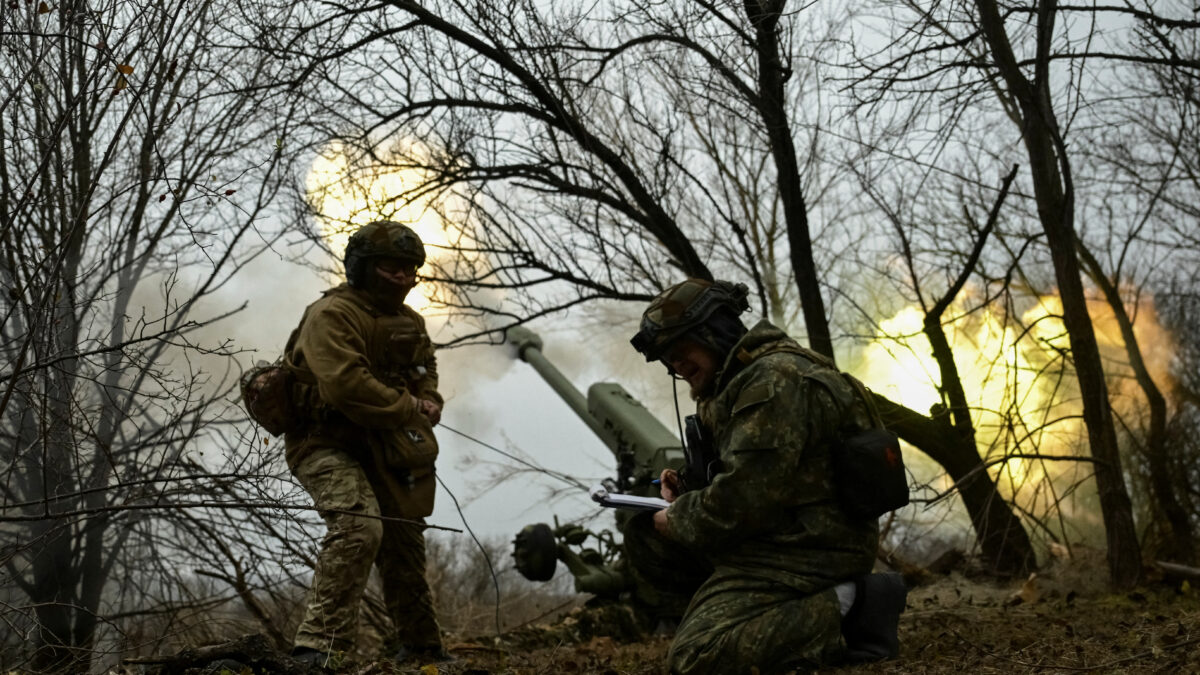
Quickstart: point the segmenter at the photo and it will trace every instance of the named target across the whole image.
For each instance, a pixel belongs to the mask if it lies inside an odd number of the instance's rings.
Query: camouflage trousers
[[[785,585],[753,574],[753,570],[738,570],[705,564],[704,557],[654,532],[650,513],[633,517],[624,530],[625,547],[639,597],[648,599],[660,618],[668,618],[689,597],[667,658],[671,674],[747,675],[755,668],[764,675],[833,664],[843,659],[845,649],[841,631],[841,615],[836,593],[832,588],[815,593],[803,593]]]
[[[402,645],[420,649],[441,646],[441,638],[425,573],[426,558],[423,527],[411,523],[379,520],[377,516],[394,514],[396,509],[389,504],[386,491],[374,488],[359,462],[343,451],[332,448],[317,448],[293,467],[293,472],[312,498],[327,527],[308,594],[304,619],[298,629],[293,645],[329,652],[350,650],[354,645],[359,607],[373,565],[378,565],[385,604],[394,627],[394,635],[385,640],[388,647]]]
[[[745,675],[755,666],[761,674],[780,673],[796,668],[807,669],[838,663],[844,655],[839,604],[833,588],[805,596],[779,583],[718,567],[716,572],[697,591],[680,625],[668,655],[671,672],[683,675],[695,673]]]

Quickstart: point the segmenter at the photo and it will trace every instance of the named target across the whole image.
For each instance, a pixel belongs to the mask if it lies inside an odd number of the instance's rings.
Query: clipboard
[[[669,507],[670,503],[663,499],[655,497],[644,497],[620,493],[610,492],[608,488],[601,484],[596,484],[588,491],[592,500],[604,507],[632,510],[640,510],[657,511]]]

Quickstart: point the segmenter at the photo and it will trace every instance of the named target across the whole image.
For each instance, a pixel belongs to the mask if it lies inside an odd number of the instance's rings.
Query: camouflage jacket
[[[852,387],[818,356],[802,348],[769,322],[763,321],[754,326],[733,349],[717,376],[715,394],[698,402],[699,416],[711,432],[723,466],[708,487],[680,495],[667,512],[670,536],[693,550],[705,552],[719,570],[774,580],[804,592],[815,592],[872,569],[878,538],[878,522],[851,519],[838,504],[834,490],[831,457],[839,448],[839,429],[852,427],[869,428],[871,415]]]
[[[285,358],[301,384],[297,396],[299,412],[308,419],[305,430],[286,436],[288,465],[293,466],[303,458],[313,436],[319,436],[325,445],[342,445],[349,454],[364,460],[366,445],[389,458],[410,450],[413,443],[433,443],[432,453],[437,454],[430,425],[409,395],[443,404],[443,400],[437,390],[438,376],[434,351],[422,317],[405,304],[392,312],[375,304],[367,293],[344,284],[327,291],[305,311],[297,341]],[[395,466],[433,464],[433,457],[398,460]],[[428,436],[426,441],[414,441],[419,436]]]

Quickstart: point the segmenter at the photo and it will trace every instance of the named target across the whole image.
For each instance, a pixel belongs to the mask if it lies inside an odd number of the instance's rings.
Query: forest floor
[[[1029,579],[1000,584],[963,567],[946,575],[931,576],[911,589],[900,626],[901,653],[899,659],[861,666],[824,669],[829,674],[872,673],[1200,673],[1200,592],[1184,580],[1167,578],[1151,569],[1144,584],[1135,591],[1116,594],[1107,590],[1105,560],[1100,552],[1081,550],[1072,560],[1054,559]],[[509,631],[502,635],[472,638],[450,636],[446,643],[456,662],[404,667],[383,661],[339,667],[336,672],[357,675],[555,675],[560,673],[607,675],[661,675],[671,638],[644,635],[625,606],[610,605],[602,607],[578,607],[553,621]],[[257,668],[194,667],[195,659],[192,667],[166,668],[156,672],[207,675],[295,671],[259,661]]]
[[[1098,598],[1057,598],[1011,606],[1005,601],[1006,592],[953,578],[928,589],[917,589],[900,624],[901,654],[897,660],[859,666],[827,669],[822,672],[835,673],[1200,673],[1200,602],[1173,592],[1137,592],[1127,595]],[[450,645],[459,662],[420,669],[394,669],[391,665],[376,664],[360,670],[359,674],[399,672],[454,675],[573,673],[656,675],[662,672],[670,638],[652,638],[626,643],[604,636],[528,649],[498,648],[472,641]]]
[[[1185,581],[1166,579],[1151,570],[1147,583],[1133,592],[1114,594],[1106,590],[1106,566],[1102,554],[1085,551],[1082,557],[1070,561],[1056,560],[1033,578],[1002,585],[957,571],[912,589],[900,625],[901,654],[897,660],[853,667],[825,669],[825,673],[1200,673],[1200,589],[1194,589]],[[562,673],[655,675],[662,673],[669,637],[634,638],[602,611],[581,608],[554,624],[527,628],[500,638],[454,641],[448,645],[459,661],[415,670],[376,664],[358,670],[358,675],[411,672],[423,675],[546,674]]]

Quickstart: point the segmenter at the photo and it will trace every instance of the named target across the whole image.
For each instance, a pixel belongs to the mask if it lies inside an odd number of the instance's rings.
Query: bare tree
[[[1171,418],[1186,415],[1186,398],[1177,395],[1186,366],[1169,373],[1152,373],[1146,357],[1153,354],[1140,345],[1134,323],[1137,317],[1154,308],[1145,305],[1163,299],[1170,308],[1186,306],[1200,242],[1196,237],[1198,180],[1200,99],[1195,88],[1200,80],[1200,21],[1184,19],[1181,6],[1109,9],[1136,19],[1126,58],[1120,61],[1112,97],[1122,103],[1108,114],[1121,131],[1101,134],[1101,141],[1082,152],[1089,160],[1107,169],[1110,194],[1116,197],[1092,212],[1096,221],[1108,224],[1098,245],[1080,238],[1080,257],[1086,271],[1114,311],[1127,353],[1132,375],[1149,409],[1142,429],[1134,428],[1141,420],[1119,420],[1135,442],[1134,463],[1144,462],[1148,485],[1147,529],[1162,529],[1151,541],[1146,553],[1192,565],[1196,561],[1195,516],[1187,511],[1186,483],[1178,483],[1181,447],[1168,439],[1168,428],[1180,426]],[[1174,332],[1181,342],[1188,342],[1186,327]],[[1182,300],[1172,297],[1177,289],[1184,289]]]
[[[0,514],[4,585],[18,588],[23,599],[5,606],[5,620],[11,628],[5,659],[13,667],[72,672],[87,668],[99,630],[112,617],[138,608],[143,596],[114,594],[113,580],[131,581],[137,556],[153,552],[154,509],[182,490],[199,489],[180,468],[182,458],[206,443],[235,377],[206,369],[205,356],[229,358],[236,348],[212,330],[238,309],[202,306],[273,239],[257,227],[286,175],[279,140],[287,120],[264,121],[247,85],[266,74],[256,53],[222,50],[221,4],[113,0],[100,3],[19,4],[0,17],[1,59],[7,74],[0,94],[0,253],[5,294],[0,301],[0,424],[4,506]]]
[[[783,3],[631,4],[601,9],[514,1],[481,9],[460,3],[388,3],[394,13],[373,6],[314,16],[308,10],[282,6],[269,23],[299,26],[270,45],[273,53],[299,61],[295,87],[310,87],[323,107],[324,130],[363,163],[420,175],[420,186],[395,199],[412,201],[442,194],[448,245],[460,253],[440,273],[443,303],[453,311],[486,318],[475,336],[597,299],[644,301],[682,273],[708,278],[711,265],[750,278],[764,316],[787,317],[789,296],[798,299],[811,345],[833,356],[817,258],[832,262],[850,227],[838,162],[822,161],[829,137],[819,130],[835,125],[841,111],[822,104],[821,71],[800,53],[816,55],[837,47],[843,14],[790,9]],[[999,571],[1021,573],[1035,564],[1030,540],[982,466],[972,435],[950,444],[939,420],[883,400],[902,436],[947,466],[962,485],[989,564]],[[808,216],[815,205],[830,220],[822,225],[828,249],[818,257]],[[503,303],[473,299],[473,292],[510,290]],[[337,51],[318,48],[332,41],[345,46]],[[804,196],[810,190],[823,198],[808,204]],[[801,163],[798,137],[808,154]]]
[[[899,38],[887,49],[863,60],[871,65],[863,76],[870,105],[923,93],[947,119],[984,119],[995,125],[1008,124],[1030,168],[1029,192],[1037,224],[1049,254],[1055,292],[1063,301],[1063,317],[1070,341],[1070,363],[1078,380],[1105,523],[1113,584],[1121,588],[1136,583],[1140,573],[1140,559],[1121,455],[1106,380],[1118,376],[1117,368],[1104,370],[1088,312],[1082,273],[1087,273],[1122,325],[1127,359],[1150,410],[1144,445],[1150,468],[1153,497],[1170,523],[1179,551],[1190,549],[1188,527],[1161,475],[1171,461],[1157,450],[1166,413],[1158,386],[1146,372],[1130,319],[1129,287],[1135,263],[1153,267],[1168,257],[1180,257],[1166,241],[1145,236],[1145,227],[1164,214],[1163,183],[1137,180],[1138,189],[1127,190],[1128,179],[1114,180],[1101,155],[1115,156],[1132,142],[1139,153],[1170,154],[1176,132],[1132,141],[1109,124],[1124,115],[1132,130],[1158,118],[1153,110],[1176,105],[1146,98],[1132,104],[1128,89],[1112,83],[1145,81],[1155,71],[1193,77],[1198,62],[1186,46],[1197,22],[1186,17],[1184,3],[1133,3],[1093,6],[981,2],[934,4],[906,2],[874,3],[892,15]],[[1012,150],[1001,143],[980,143],[980,152],[1013,158]],[[1041,275],[1026,263],[1020,273]],[[1107,233],[1094,223],[1109,222]]]
[[[1098,459],[1095,476],[1099,490],[1106,531],[1111,580],[1117,588],[1133,587],[1141,577],[1141,561],[1131,506],[1121,470],[1121,461],[1102,363],[1087,307],[1076,250],[1074,191],[1072,169],[1051,92],[1050,56],[1054,39],[1057,2],[1039,3],[1036,30],[1036,55],[1031,78],[1017,60],[1003,16],[994,0],[978,0],[979,25],[1000,78],[1020,115],[1021,132],[1029,158],[1039,216],[1050,249],[1072,349],[1072,355],[1083,398],[1084,416],[1091,442],[1092,456]]]
[[[970,357],[956,352],[950,334],[977,312],[988,312],[1008,291],[1008,283],[988,278],[987,267],[980,264],[1001,221],[1001,212],[1020,167],[1013,166],[996,186],[977,186],[982,193],[995,193],[985,215],[973,213],[970,205],[958,203],[962,195],[952,196],[949,209],[939,206],[945,195],[934,187],[938,182],[927,178],[906,189],[902,184],[889,194],[881,175],[863,173],[863,167],[856,167],[864,193],[876,203],[883,218],[892,225],[897,261],[894,281],[902,298],[911,296],[910,302],[922,313],[920,332],[925,337],[934,366],[939,399],[926,414],[879,396],[877,400],[887,425],[939,463],[948,472],[973,524],[983,561],[992,571],[1019,575],[1037,566],[1032,543],[1009,501],[1001,498],[997,483],[980,453],[980,445],[995,444],[1001,429],[980,432],[978,418],[984,412],[963,379],[959,364],[969,364]],[[1004,345],[988,357],[1002,362],[1009,345]],[[1017,442],[1012,451],[1031,453],[1028,442]],[[971,293],[964,290],[972,279],[984,291]],[[1028,393],[1021,391],[1005,397],[1009,404]],[[949,179],[961,191],[962,179],[954,175]],[[894,337],[902,346],[911,336]],[[884,268],[878,275],[886,277],[894,273]],[[964,296],[981,296],[964,304]],[[1008,376],[1002,365],[997,376]]]

